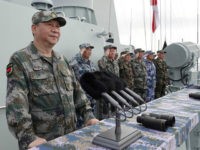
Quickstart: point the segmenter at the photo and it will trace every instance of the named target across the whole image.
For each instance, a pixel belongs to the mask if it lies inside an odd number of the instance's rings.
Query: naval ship
[[[18,150],[18,146],[17,141],[11,133],[9,132],[5,115],[6,80],[6,75],[5,71],[10,57],[14,52],[26,46],[32,41],[31,26],[31,16],[39,9],[52,9],[56,11],[64,13],[67,20],[67,25],[61,29],[61,37],[59,42],[54,49],[65,55],[69,60],[79,51],[78,44],[86,42],[91,43],[94,47],[92,59],[95,63],[103,54],[103,46],[111,42],[118,47],[119,50],[130,46],[120,44],[117,23],[114,0],[89,0],[19,0],[0,0],[1,33],[1,46],[2,52],[0,61],[1,63],[0,82],[1,86],[0,93],[1,98],[0,103],[0,150]],[[167,54],[166,55],[166,61],[169,68],[169,75],[172,80],[172,84],[169,88],[168,92],[170,92],[181,89],[190,84],[199,84],[199,72],[197,69],[198,59],[200,55],[200,49],[197,44],[190,42],[184,42],[182,43],[173,43],[166,47]],[[179,149],[186,149],[182,145]]]

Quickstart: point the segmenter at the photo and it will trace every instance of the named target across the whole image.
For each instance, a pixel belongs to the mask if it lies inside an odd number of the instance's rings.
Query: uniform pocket
[[[32,91],[35,96],[45,95],[50,94],[52,94],[57,92],[56,84],[53,82],[55,82],[53,76],[47,72],[41,71],[36,71],[38,72],[34,72],[30,73],[30,78],[32,83],[31,87],[32,85]]]

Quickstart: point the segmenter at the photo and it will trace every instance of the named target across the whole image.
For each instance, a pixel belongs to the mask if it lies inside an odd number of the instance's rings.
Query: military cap
[[[80,44],[79,47],[81,49],[85,48],[89,48],[93,49],[95,47],[89,44],[91,43],[82,43],[84,44]]]
[[[120,56],[124,57],[125,56],[131,53],[129,52],[131,51],[126,50],[124,52],[123,50],[120,54]]]
[[[142,52],[146,52],[140,48],[138,48],[134,50],[135,53]]]
[[[114,48],[112,49],[117,49],[117,47],[113,45],[108,45],[104,46],[104,51],[108,49]]]
[[[166,53],[166,51],[162,50],[158,50],[157,53]]]
[[[32,17],[32,24],[36,24],[49,21],[51,20],[55,20],[58,21],[61,27],[65,25],[66,23],[66,19],[60,14],[62,13],[57,13],[53,11],[38,11],[40,12],[36,12]]]
[[[145,55],[154,55],[155,53],[153,51],[149,50],[147,51],[145,51]]]

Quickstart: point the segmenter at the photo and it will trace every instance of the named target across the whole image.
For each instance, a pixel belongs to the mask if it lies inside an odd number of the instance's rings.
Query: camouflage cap
[[[140,48],[138,48],[134,50],[134,52],[135,54],[139,52],[146,52]]]
[[[84,43],[80,45],[79,46],[80,49],[86,48],[90,48],[93,49],[95,47],[89,44],[91,43]]]
[[[157,53],[166,53],[166,51],[162,50],[158,50]]]
[[[124,57],[125,56],[131,53],[129,52],[131,51],[126,50],[124,52],[123,50],[120,54],[120,56]]]
[[[37,24],[42,22],[46,22],[51,20],[55,20],[59,22],[60,26],[61,27],[65,25],[66,23],[66,19],[60,14],[62,13],[57,13],[53,11],[41,11],[37,12],[33,15],[32,20],[32,24]]]
[[[112,49],[117,49],[117,47],[113,45],[108,45],[104,46],[104,51],[108,49],[114,48]]]
[[[145,55],[154,55],[155,53],[153,51],[149,50],[147,51],[145,51]]]

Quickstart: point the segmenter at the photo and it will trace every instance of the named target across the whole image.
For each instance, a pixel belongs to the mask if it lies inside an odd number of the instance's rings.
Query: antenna
[[[130,40],[129,44],[131,45],[132,39],[132,8],[131,8],[130,21]]]
[[[111,18],[111,0],[110,0],[109,7],[109,16],[108,20],[109,18],[108,23],[108,32],[110,32],[110,28],[111,20],[110,22]]]
[[[147,51],[147,44],[146,31],[146,23],[145,19],[146,21],[145,13],[146,15],[145,11],[145,7],[144,0],[143,1],[143,13],[144,11],[143,15],[144,27],[145,41],[145,46]]]
[[[199,42],[199,0],[197,0],[197,45]]]

